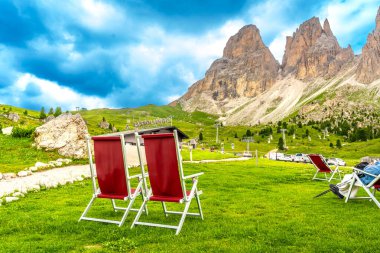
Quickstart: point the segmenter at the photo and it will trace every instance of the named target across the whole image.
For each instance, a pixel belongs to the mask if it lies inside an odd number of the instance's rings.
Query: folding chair
[[[91,175],[93,192],[93,196],[79,220],[85,220],[103,222],[117,224],[122,226],[130,210],[131,211],[138,211],[138,209],[132,209],[132,206],[137,196],[141,194],[142,187],[141,174],[130,176],[129,174],[127,162],[126,151],[124,135],[118,136],[104,136],[92,137],[94,144],[94,150],[96,166],[96,175],[95,174],[90,145],[90,137],[87,138],[87,144]],[[120,221],[103,219],[88,217],[86,215],[97,198],[110,199],[115,212],[119,210],[124,211],[124,213]],[[116,206],[115,200],[120,200],[129,201],[127,208]],[[131,187],[131,179],[138,179],[139,181],[137,186],[135,189]],[[98,183],[98,188],[96,182],[96,176]]]
[[[144,142],[147,165],[150,185],[151,188],[148,190],[144,167],[141,162],[141,171],[143,178],[143,187],[146,189],[143,203],[140,208],[135,218],[131,227],[132,228],[136,225],[143,225],[157,227],[167,228],[176,230],[176,236],[180,233],[182,227],[185,220],[186,216],[200,216],[203,221],[203,215],[199,195],[203,193],[197,189],[198,178],[203,172],[187,176],[184,176],[178,138],[176,129],[174,133],[152,134],[139,136],[136,132],[136,138],[137,146],[140,147],[141,137]],[[166,217],[170,214],[182,215],[178,225],[174,226],[163,224],[143,222],[139,222],[140,217],[147,204],[149,201],[162,202],[163,211]],[[169,211],[164,202],[173,202],[185,204],[183,212],[175,211]],[[188,213],[191,202],[195,197],[198,207],[198,213]],[[192,179],[192,186],[190,191],[186,190],[185,180]],[[139,156],[141,161],[141,155],[139,150]]]
[[[377,200],[375,196],[376,190],[380,190],[380,175],[374,175],[359,169],[353,168],[354,171],[352,181],[351,180],[349,191],[345,201],[347,203],[349,199],[367,199],[372,200],[380,209],[380,204],[378,200]],[[363,188],[368,195],[368,197],[351,197],[352,190],[354,185]],[[359,176],[359,174],[365,174],[374,177],[374,178],[370,183],[366,184],[363,183]],[[372,193],[371,191],[372,188]]]
[[[313,180],[328,180],[329,183],[332,179],[338,179],[333,177],[337,172],[339,176],[339,179],[341,179],[341,175],[340,172],[339,167],[337,164],[335,170],[332,170],[328,165],[322,155],[318,154],[309,154],[308,156],[311,161],[317,170],[312,179]],[[324,173],[325,178],[319,178],[317,177],[318,173]],[[326,173],[332,173],[331,177],[329,178],[328,178]]]

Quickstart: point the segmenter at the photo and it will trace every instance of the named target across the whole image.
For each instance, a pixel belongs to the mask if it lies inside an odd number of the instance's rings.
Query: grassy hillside
[[[268,152],[277,148],[278,141],[282,134],[277,132],[277,125],[271,125],[272,132],[271,139],[268,133],[262,133],[263,129],[270,126],[225,126],[219,127],[219,143],[216,143],[216,131],[215,122],[218,117],[200,112],[187,113],[178,107],[148,105],[139,108],[83,110],[79,112],[86,121],[91,135],[97,135],[112,132],[108,129],[102,129],[98,125],[104,118],[120,131],[136,129],[133,126],[135,122],[172,117],[172,123],[192,138],[198,138],[201,132],[204,140],[197,146],[206,150],[213,146],[220,150],[223,146],[225,151],[230,153],[229,158],[234,154],[243,152],[247,147],[244,137],[248,131],[252,134],[253,142],[249,144],[250,151],[258,151],[260,158]],[[365,141],[348,142],[345,138],[331,133],[324,139],[320,130],[307,125],[297,126],[290,118],[286,120],[288,132],[293,127],[295,136],[286,134],[286,142],[288,147],[287,154],[299,153],[320,153],[327,157],[340,157],[349,160],[349,165],[355,164],[361,156],[380,156],[380,139],[376,139]],[[38,151],[33,147],[30,139],[6,137],[0,135],[0,147],[2,154],[0,161],[0,172],[19,170],[32,165],[38,160],[44,162],[60,156],[56,152],[46,153],[42,151]],[[27,127],[35,127],[43,123],[38,119],[39,112],[30,110],[24,115],[25,109],[0,104],[0,108],[5,114],[7,111],[16,112],[20,115],[20,121],[16,123],[0,115],[0,124],[4,127],[10,126]],[[211,155],[201,152],[195,154],[195,159],[201,159],[201,157],[220,157],[216,155]],[[342,148],[337,148],[336,143],[339,138],[342,144]],[[188,151],[184,151],[184,158],[189,158]],[[23,158],[24,153],[28,154],[28,159]],[[155,125],[150,125],[146,128],[155,127]],[[310,139],[305,135],[309,133]]]

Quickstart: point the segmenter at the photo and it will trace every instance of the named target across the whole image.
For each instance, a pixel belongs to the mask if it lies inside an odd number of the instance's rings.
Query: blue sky
[[[376,12],[380,2],[371,0],[321,1],[280,0],[254,1],[224,0],[112,0],[108,1],[82,0],[11,1],[3,0],[0,4],[0,104],[7,104],[34,109],[47,108],[60,106],[65,110],[70,110],[76,107],[97,108],[108,107],[112,108],[133,107],[148,104],[166,104],[185,93],[190,85],[202,78],[212,62],[222,56],[223,49],[227,40],[246,24],[254,24],[259,28],[265,43],[280,62],[284,51],[286,35],[291,35],[302,22],[314,16],[320,17],[321,22],[328,17],[332,29],[342,47],[351,44],[356,54],[360,53],[368,34],[374,29]]]

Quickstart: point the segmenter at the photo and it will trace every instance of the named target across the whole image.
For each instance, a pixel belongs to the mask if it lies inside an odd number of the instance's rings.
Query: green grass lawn
[[[57,152],[46,152],[42,150],[38,150],[32,146],[32,140],[29,138],[13,138],[10,136],[0,134],[0,173],[13,172],[17,172],[34,165],[37,161],[46,163],[50,161],[55,160],[61,157]]]
[[[21,200],[0,207],[0,231],[1,239],[0,252],[228,252],[378,252],[378,238],[380,213],[375,204],[365,200],[350,201],[346,204],[331,193],[313,200],[315,195],[328,188],[328,182],[310,181],[314,171],[312,165],[270,161],[260,159],[258,168],[254,161],[204,164],[185,164],[185,174],[204,171],[205,175],[200,178],[199,187],[204,193],[201,198],[205,221],[195,218],[187,218],[180,234],[176,237],[173,230],[147,227],[129,228],[134,217],[134,213],[128,217],[123,227],[119,228],[115,225],[83,221],[77,222],[92,194],[90,180],[36,193],[31,193]],[[142,216],[142,220],[152,220],[174,224],[180,217],[174,216],[164,217],[160,204],[154,203],[149,206],[150,216]],[[94,207],[92,215],[99,215],[105,218],[120,217],[120,213],[113,212],[109,201],[99,200]],[[197,208],[194,202],[192,208]]]
[[[210,152],[209,150],[194,149],[193,151],[192,149],[192,157],[193,161],[206,160],[217,160],[231,158],[237,157],[232,153],[225,153],[223,154],[219,151]],[[184,148],[183,150],[182,148],[181,154],[184,161],[189,161],[190,159],[190,150],[186,148]]]

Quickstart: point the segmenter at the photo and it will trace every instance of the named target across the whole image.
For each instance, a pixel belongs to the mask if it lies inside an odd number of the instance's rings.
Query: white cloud
[[[114,6],[107,4],[103,2],[91,0],[81,0],[80,3],[80,15],[78,17],[81,23],[85,26],[93,30],[106,31],[114,26],[119,24],[124,23],[124,18],[121,12],[118,11]]]
[[[172,102],[181,97],[181,95],[172,95],[165,98],[165,99],[167,103],[168,103]]]
[[[42,79],[28,73],[21,73],[10,90],[12,94],[13,98],[18,104],[22,105],[24,99],[28,99],[30,103],[34,103],[37,105],[42,104],[48,107],[54,107],[61,106],[65,110],[73,110],[77,107],[84,107],[89,109],[96,108],[100,108],[107,107],[107,102],[103,99],[93,96],[89,96],[80,94],[69,88],[61,86],[57,83]],[[39,93],[34,96],[29,96],[23,93],[27,90],[29,85],[33,85],[33,86],[38,88]]]
[[[330,2],[325,6],[321,8],[319,16],[320,16],[321,20],[328,19],[333,32],[341,43],[341,46],[346,46],[354,41],[355,37],[367,38],[367,34],[359,34],[358,31],[363,28],[370,26],[375,26],[375,19],[378,7],[379,7],[379,0],[368,0],[364,1],[360,0],[342,1],[335,1]],[[357,49],[355,53],[360,53],[361,49]]]

